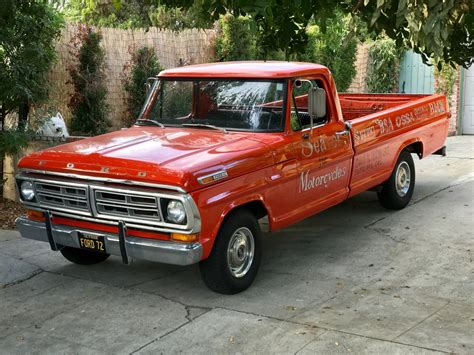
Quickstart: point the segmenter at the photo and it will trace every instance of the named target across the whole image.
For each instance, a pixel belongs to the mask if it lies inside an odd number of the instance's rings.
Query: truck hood
[[[273,156],[268,145],[258,138],[258,134],[235,132],[225,133],[218,131],[188,128],[133,127],[132,128],[57,146],[28,155],[19,162],[19,168],[26,169],[79,174],[159,184],[165,184],[180,187],[187,191],[191,191],[203,186],[198,183],[197,178],[226,169],[229,179],[273,164]]]

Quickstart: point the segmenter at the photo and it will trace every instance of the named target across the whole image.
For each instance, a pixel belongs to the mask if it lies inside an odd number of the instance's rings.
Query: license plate
[[[106,249],[104,240],[104,236],[90,234],[82,233],[78,233],[79,245],[81,249],[98,252],[101,253],[106,253]]]

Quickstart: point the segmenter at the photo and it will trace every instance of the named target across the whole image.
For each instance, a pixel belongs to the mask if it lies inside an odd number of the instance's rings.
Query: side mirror
[[[315,118],[322,118],[326,116],[326,93],[324,89],[317,87],[312,87],[308,93],[308,112],[311,118],[311,119]]]
[[[146,97],[148,97],[149,96],[152,89],[152,83],[153,83],[158,79],[155,77],[148,77],[144,85]]]

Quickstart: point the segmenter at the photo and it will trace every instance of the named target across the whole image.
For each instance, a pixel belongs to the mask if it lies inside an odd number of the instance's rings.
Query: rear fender
[[[409,140],[403,144],[398,152],[397,158],[403,150],[407,150],[411,153],[416,153],[419,158],[420,159],[421,159],[425,156],[424,145],[422,141],[418,138],[414,138],[414,139]]]
[[[400,155],[403,150],[407,150],[411,153],[416,153],[420,160],[424,157],[424,145],[422,141],[418,138],[413,138],[404,142],[399,148],[396,155],[395,155],[391,165],[392,167],[391,172],[395,167],[396,163]]]

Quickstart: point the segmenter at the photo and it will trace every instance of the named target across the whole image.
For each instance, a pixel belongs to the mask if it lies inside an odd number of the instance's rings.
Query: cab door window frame
[[[306,133],[312,129],[322,127],[334,120],[336,116],[336,109],[332,95],[332,91],[329,90],[329,86],[324,76],[319,75],[300,78],[301,79],[309,80],[318,86],[324,89],[326,93],[326,105],[327,109],[326,120],[323,122],[314,124],[312,128],[310,125],[303,125],[303,121],[302,123],[301,120],[296,102],[297,96],[294,95],[295,86],[293,84],[291,87],[291,92],[288,96],[290,103],[290,127],[293,132],[302,132]],[[295,114],[297,119],[298,127],[300,129],[295,129],[291,116]],[[294,84],[294,82],[297,78],[292,80]],[[307,107],[306,110],[307,113]]]

